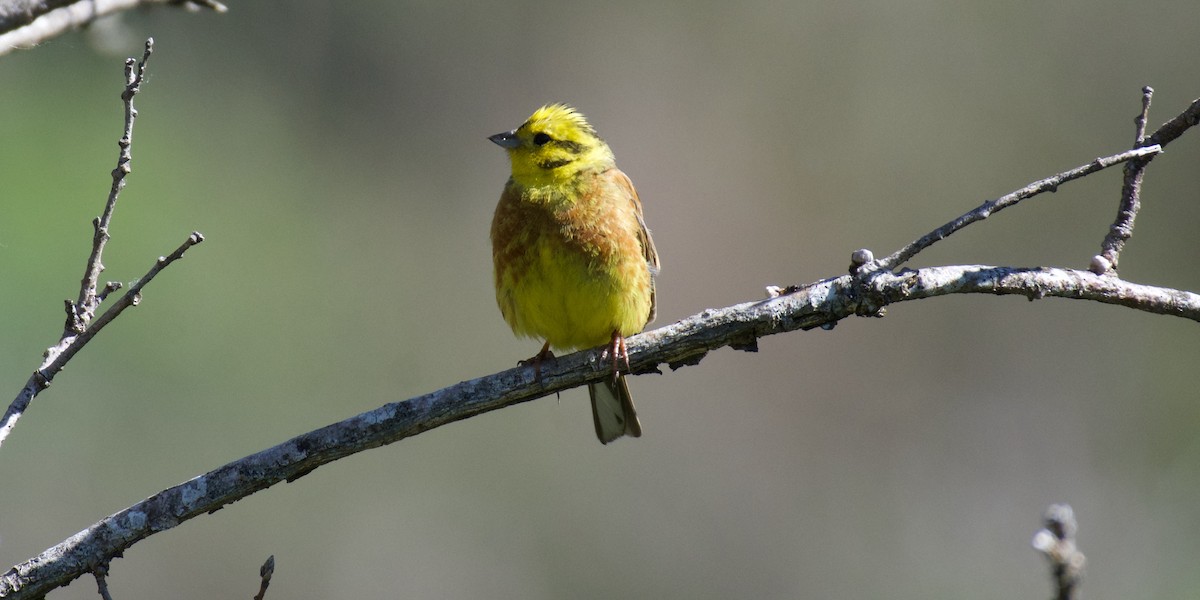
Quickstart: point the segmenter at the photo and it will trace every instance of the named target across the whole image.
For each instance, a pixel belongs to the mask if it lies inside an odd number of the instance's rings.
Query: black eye
[[[534,144],[538,146],[542,146],[551,141],[552,138],[547,134],[543,132],[539,132],[534,136],[533,140]]]

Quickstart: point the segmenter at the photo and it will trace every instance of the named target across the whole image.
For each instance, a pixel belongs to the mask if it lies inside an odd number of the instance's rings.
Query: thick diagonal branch
[[[401,402],[394,402],[305,434],[213,470],[157,494],[103,520],[0,576],[0,598],[35,598],[86,573],[145,538],[284,481],[294,481],[321,466],[350,455],[411,437],[453,422],[611,377],[600,359],[602,347],[568,355],[542,365],[540,381],[535,381],[532,367],[520,367],[465,382]],[[1030,298],[1057,297],[1100,301],[1200,322],[1200,294],[1133,284],[1083,271],[1055,269],[1013,269],[985,266],[956,266],[890,273],[882,270],[863,280],[849,275],[812,283],[775,297],[704,312],[628,340],[630,366],[634,373],[658,372],[661,364],[674,368],[699,363],[709,351],[726,346],[753,351],[759,337],[800,329],[827,328],[841,319],[864,313],[874,314],[885,304],[955,293],[1011,294]]]

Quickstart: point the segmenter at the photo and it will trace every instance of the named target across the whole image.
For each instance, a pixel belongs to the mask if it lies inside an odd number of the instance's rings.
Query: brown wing
[[[660,270],[660,260],[649,230],[644,222],[642,206],[640,199],[629,177],[617,168],[612,168],[609,172],[614,183],[621,189],[625,191],[627,196],[632,201],[639,226],[638,239],[641,245],[642,252],[651,274],[651,301],[650,312],[647,319],[646,324],[653,322],[657,314],[655,284],[654,280]]]

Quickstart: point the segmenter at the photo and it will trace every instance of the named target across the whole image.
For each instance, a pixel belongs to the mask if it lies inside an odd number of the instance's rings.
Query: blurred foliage
[[[1200,28],[1190,1],[1018,3],[834,3],[765,1],[734,3],[233,2],[224,16],[162,9],[142,12],[0,59],[0,172],[4,200],[0,226],[1,380],[14,395],[62,327],[62,299],[76,295],[90,238],[90,220],[103,206],[119,135],[122,58],[156,37],[133,145],[133,173],[117,209],[104,277],[129,282],[196,229],[209,239],[150,285],[143,300],[79,355],[26,415],[0,454],[0,565],[22,561],[101,518],[170,485],[333,420],[512,365],[538,347],[512,338],[493,303],[487,230],[508,166],[486,135],[513,127],[543,102],[570,101],[588,115],[637,184],[663,259],[659,323],[762,295],[763,285],[807,282],[842,272],[854,248],[885,253],[980,203],[1039,178],[1131,146],[1141,85],[1154,85],[1153,127],[1200,96]],[[757,355],[718,351],[697,367],[632,380],[647,435],[603,448],[595,442],[582,390],[489,414],[346,460],[140,543],[112,565],[109,586],[118,598],[251,596],[263,558],[274,553],[278,566],[268,597],[712,598],[1045,596],[1050,580],[1029,541],[1047,504],[1064,500],[1075,506],[1089,568],[1083,589],[1105,597],[1174,597],[1197,589],[1200,390],[1195,323],[1081,302],[971,296],[896,305],[886,318],[764,340]],[[918,257],[918,262],[1086,267],[1115,212],[1121,173],[1114,168],[973,226]],[[1145,283],[1199,290],[1200,133],[1190,132],[1150,166],[1135,235],[1122,257],[1122,276]],[[93,598],[93,582],[82,579],[51,598]]]

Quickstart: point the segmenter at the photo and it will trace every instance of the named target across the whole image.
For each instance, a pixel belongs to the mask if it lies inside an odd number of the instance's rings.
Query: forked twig
[[[119,153],[117,165],[112,172],[112,185],[102,213],[92,221],[94,231],[92,249],[87,262],[77,301],[68,307],[68,315],[64,336],[82,333],[94,316],[100,301],[97,292],[99,277],[105,268],[102,262],[103,252],[110,238],[109,229],[119,195],[126,185],[126,177],[131,171],[131,148],[134,123],[138,114],[133,105],[133,98],[140,91],[144,78],[146,64],[153,51],[153,37],[146,41],[142,60],[138,62],[131,58],[126,59],[125,66],[126,85],[121,97],[125,107],[125,115],[123,135],[118,141]]]
[[[891,255],[869,264],[860,272],[867,273],[879,270],[893,270],[926,248],[973,223],[987,218],[993,214],[1027,199],[1045,192],[1055,192],[1060,185],[1083,177],[1116,164],[1155,155],[1161,151],[1160,146],[1154,145],[1123,152],[1112,156],[1097,158],[1088,163],[1029,184],[1022,188],[995,199],[985,202],[978,207],[949,222],[905,246]]]
[[[96,311],[111,293],[121,288],[121,283],[111,282],[99,289],[99,278],[104,269],[103,252],[110,237],[109,228],[120,193],[126,183],[126,177],[131,171],[131,148],[134,123],[138,114],[132,102],[143,84],[146,65],[153,51],[153,38],[146,40],[142,61],[127,58],[124,69],[126,82],[121,97],[125,107],[124,129],[118,144],[120,149],[116,168],[112,172],[112,184],[102,214],[93,220],[93,239],[77,301],[65,301],[67,317],[60,340],[44,352],[44,360],[31,376],[7,409],[0,423],[0,446],[4,442],[36,396],[45,389],[73,356],[79,351],[101,330],[125,309],[138,303],[142,289],[164,268],[181,257],[188,248],[203,241],[203,235],[194,231],[184,243],[168,256],[159,258],[147,273],[130,287],[120,300],[96,319]]]
[[[1135,219],[1140,208],[1140,192],[1145,169],[1153,157],[1149,156],[1127,162],[1125,166],[1121,197],[1117,215],[1101,245],[1102,252],[1092,258],[1089,268],[1094,273],[1102,275],[1118,268],[1119,255],[1124,245],[1132,236]],[[1141,113],[1135,118],[1135,133],[1134,148],[1142,147],[1145,141],[1145,129],[1154,89],[1146,85],[1143,89]]]

